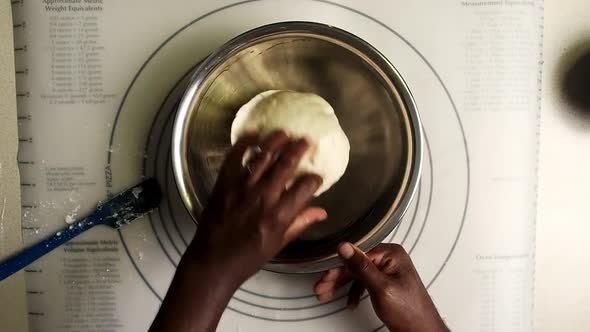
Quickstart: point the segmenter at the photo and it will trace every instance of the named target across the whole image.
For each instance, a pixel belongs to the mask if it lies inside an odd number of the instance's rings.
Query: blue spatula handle
[[[141,183],[115,196],[103,204],[99,205],[95,211],[83,219],[79,220],[52,236],[26,249],[12,257],[0,263],[0,281],[1,281],[33,262],[47,253],[96,225],[102,224],[117,229],[148,213],[153,209],[157,207],[161,200],[162,194],[157,183],[154,179],[147,179]]]
[[[1,281],[10,276],[49,252],[97,224],[92,221],[93,214],[88,217],[74,223],[68,227],[48,238],[28,248],[22,252],[8,259],[0,264],[0,281]]]

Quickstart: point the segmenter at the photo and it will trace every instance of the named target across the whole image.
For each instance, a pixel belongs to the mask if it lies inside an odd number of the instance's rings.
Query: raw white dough
[[[284,129],[291,137],[298,138],[305,137],[311,141],[312,146],[304,156],[298,167],[297,174],[313,173],[323,177],[323,185],[316,191],[315,196],[322,194],[338,181],[344,173],[348,165],[350,147],[348,139],[342,129],[331,105],[320,96],[310,93],[276,90],[269,90],[259,94],[239,109],[231,126],[231,141],[233,145],[244,132],[252,131],[264,136],[275,130]]]

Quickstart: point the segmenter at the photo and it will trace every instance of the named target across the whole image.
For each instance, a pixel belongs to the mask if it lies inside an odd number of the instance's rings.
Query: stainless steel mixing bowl
[[[343,30],[322,24],[306,22],[284,22],[264,26],[245,33],[230,41],[206,59],[196,71],[180,103],[173,132],[172,153],[173,170],[182,199],[193,218],[197,221],[216,178],[223,156],[230,147],[230,127],[237,110],[255,95],[268,89],[283,89],[315,93],[323,97],[333,106],[351,145],[350,162],[342,179],[327,192],[312,203],[327,208],[329,219],[314,226],[297,241],[286,248],[266,266],[267,270],[289,273],[306,273],[324,270],[340,265],[336,250],[338,242],[349,241],[368,251],[383,240],[398,224],[409,206],[418,185],[422,160],[422,133],[419,117],[411,93],[400,75],[388,60],[365,41]]]

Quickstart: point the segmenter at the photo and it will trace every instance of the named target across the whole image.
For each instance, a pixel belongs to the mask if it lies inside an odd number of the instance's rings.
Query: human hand
[[[320,176],[309,174],[293,179],[295,172],[300,160],[310,145],[306,140],[291,140],[283,131],[277,131],[261,141],[256,135],[247,135],[238,140],[227,156],[219,175],[210,200],[200,220],[196,237],[188,250],[207,266],[221,267],[220,273],[231,274],[237,278],[237,283],[241,283],[259,270],[288,243],[296,238],[313,223],[324,219],[328,216],[324,209],[308,206],[315,192],[322,182]],[[248,167],[243,166],[244,153],[255,146],[260,148],[248,163]]]
[[[370,296],[374,308],[377,315],[391,331],[403,332],[410,331],[449,331],[438,313],[419,276],[409,256],[401,246],[396,244],[381,244],[366,254],[356,247],[348,243],[343,243],[338,247],[338,252],[343,261],[344,266],[326,272],[315,286],[314,291],[319,300],[323,302],[329,300],[333,297],[336,290],[353,281],[348,294],[348,307],[354,309],[359,303],[362,295],[366,289]]]

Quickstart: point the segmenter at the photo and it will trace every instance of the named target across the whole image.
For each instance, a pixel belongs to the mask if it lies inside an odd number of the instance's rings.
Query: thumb
[[[339,244],[338,251],[338,255],[342,258],[344,266],[353,274],[355,278],[362,282],[369,290],[381,288],[384,282],[382,273],[373,263],[364,252],[355,246],[347,242]]]
[[[308,228],[313,224],[320,221],[327,219],[327,212],[323,208],[313,207],[308,208],[298,215],[286,231],[284,238],[285,244],[289,243],[297,238]]]

